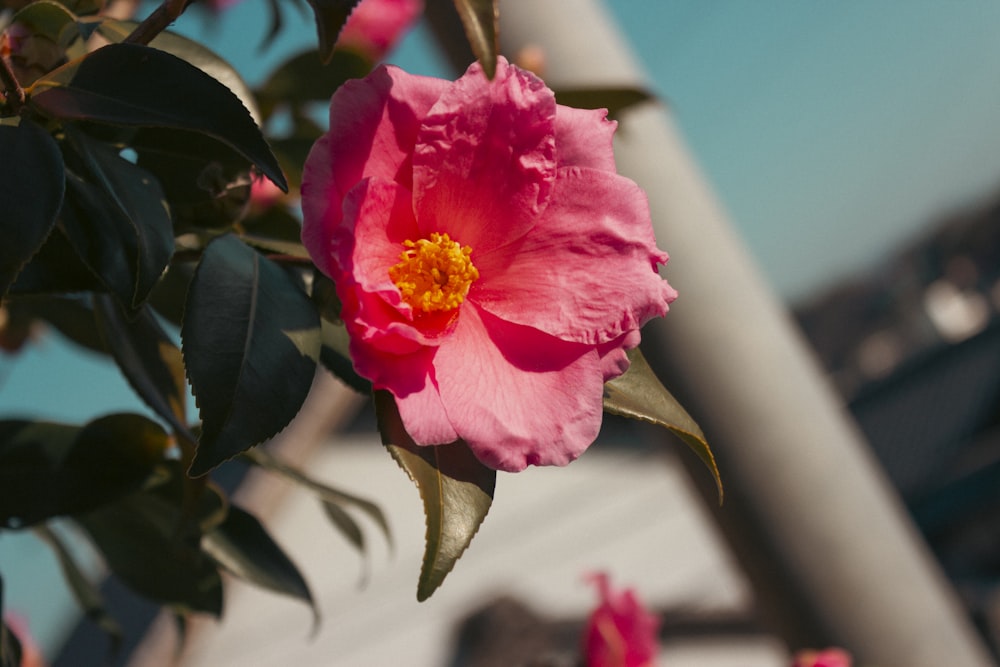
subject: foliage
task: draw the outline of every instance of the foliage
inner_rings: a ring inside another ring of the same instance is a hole
[[[367,545],[356,514],[366,516],[389,539],[389,524],[375,503],[323,484],[259,446],[283,430],[301,408],[318,366],[368,394],[372,385],[353,371],[336,293],[329,279],[315,270],[299,239],[300,221],[292,208],[306,155],[323,130],[310,117],[310,104],[326,100],[342,83],[368,73],[375,63],[336,47],[337,35],[358,0],[312,0],[320,50],[293,56],[253,90],[226,61],[202,45],[164,30],[186,3],[168,0],[142,23],[109,19],[97,0],[36,0],[9,14],[0,53],[0,295],[0,349],[17,350],[35,322],[45,323],[78,344],[111,358],[153,416],[108,414],[81,425],[7,418],[0,421],[0,529],[32,528],[53,548],[70,588],[87,615],[119,642],[121,630],[49,521],[61,517],[83,530],[114,574],[135,591],[180,613],[222,614],[223,571],[301,601],[320,614],[305,578],[256,517],[232,503],[207,474],[233,457],[273,472],[317,495],[332,523],[363,554]],[[418,487],[427,516],[427,544],[417,597],[427,599],[442,582],[471,541],[492,503],[496,472],[480,464],[460,442],[446,447],[416,447],[405,431],[391,397],[373,393],[386,449]],[[719,477],[703,434],[635,354],[630,372],[606,386],[606,410],[660,424],[680,435]],[[490,76],[496,70],[496,0],[454,0],[474,52]],[[0,665],[17,664],[18,643],[4,625],[0,638]],[[609,91],[604,106],[622,107],[646,97],[635,91]],[[263,204],[252,193],[266,180],[286,194]],[[261,129],[281,117],[288,129],[281,136],[265,137]],[[198,403],[198,425],[186,411],[188,383]],[[272,1],[272,36],[281,29],[281,9]],[[600,103],[601,91],[577,93],[583,104]]]

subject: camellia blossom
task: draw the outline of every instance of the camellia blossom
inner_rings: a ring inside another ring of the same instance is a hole
[[[476,63],[456,82],[410,75],[394,67],[380,67],[364,79],[345,83],[331,99],[330,131],[317,142],[305,163],[302,189],[303,241],[316,265],[335,281],[356,371],[394,396],[405,428],[417,445],[437,445],[463,440],[486,466],[513,472],[531,465],[564,465],[579,456],[596,438],[602,419],[603,383],[628,369],[626,350],[639,344],[639,326],[666,312],[676,293],[656,271],[669,257],[655,246],[646,194],[633,182],[616,174],[611,142],[616,125],[603,112],[558,106],[551,91],[536,76],[499,60],[495,79],[489,82]]]
[[[353,10],[338,37],[337,47],[354,49],[373,61],[381,61],[423,12],[424,6],[422,0],[362,0]]]
[[[597,587],[601,601],[587,620],[583,636],[583,651],[586,667],[654,667],[659,648],[657,636],[660,622],[658,617],[648,612],[631,589],[616,591],[611,588],[606,574],[600,573],[590,577]]]
[[[808,650],[797,653],[793,661],[792,667],[851,667],[852,663],[852,659],[850,654],[843,650],[838,648],[829,648],[821,651]]]

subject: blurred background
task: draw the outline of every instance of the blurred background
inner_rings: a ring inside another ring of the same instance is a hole
[[[792,311],[844,403],[848,405],[982,633],[995,648],[1000,627],[1000,535],[995,518],[1000,515],[1000,247],[1000,77],[1000,4],[987,2],[819,3],[779,0],[764,3],[639,0],[607,0],[607,6],[620,23],[699,164],[770,283]],[[16,355],[0,354],[0,419],[25,415],[75,422],[117,410],[145,411],[113,366],[50,333]],[[0,534],[0,555],[6,606],[26,616],[45,653],[58,664],[77,665],[80,653],[79,615],[46,548],[32,536]],[[215,16],[193,7],[175,29],[201,40],[232,62],[252,86],[261,82],[280,63],[315,44],[313,17],[290,2],[285,4],[285,27],[269,50],[258,50],[269,25],[263,0],[245,0]],[[717,566],[697,575],[717,582],[719,599],[733,603],[709,625],[676,623],[673,627],[754,637],[757,631],[737,567],[708,527],[689,528]],[[452,76],[426,25],[420,24],[388,59],[417,74]],[[607,451],[627,452],[609,465],[625,466],[643,451],[643,429],[613,422],[605,432]],[[548,610],[555,628],[585,611],[590,594],[572,572],[564,598],[573,602]],[[666,589],[637,564],[620,575],[652,598]],[[782,648],[761,650],[760,665],[781,664]],[[667,490],[666,500],[695,507],[692,494]],[[374,433],[374,423],[363,416],[350,427],[354,433]],[[381,504],[380,483],[370,482],[372,499]],[[75,648],[56,660],[68,639]],[[385,459],[387,474],[402,477]],[[707,527],[707,515],[690,510]],[[374,568],[373,585],[385,574]],[[669,237],[659,241],[670,252]]]

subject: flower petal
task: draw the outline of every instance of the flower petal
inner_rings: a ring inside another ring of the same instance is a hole
[[[607,109],[587,110],[558,105],[555,120],[555,133],[558,163],[559,167],[573,166],[588,167],[610,172],[616,174],[616,167],[613,151],[613,135],[618,123],[607,119]]]
[[[469,299],[504,320],[530,326],[567,341],[592,344],[603,344],[643,325],[648,319],[665,314],[676,293],[658,274],[655,266],[667,262],[668,255],[656,248],[645,194],[635,183],[623,177],[591,169],[571,168],[560,170],[549,206],[534,229],[518,242],[483,256],[473,256],[481,277],[470,290]]]
[[[467,304],[463,308],[454,334],[437,351],[434,362],[440,394],[451,424],[483,463],[495,469],[516,472],[530,465],[564,465],[577,458],[596,439],[602,419],[603,383],[598,353],[593,347],[566,343],[531,329],[502,321]]]
[[[329,275],[330,269],[329,258],[312,250],[328,248],[330,239],[342,216],[341,206],[346,193],[364,178],[373,176],[400,183],[409,188],[412,180],[411,154],[422,118],[450,83],[444,80],[407,74],[398,68],[382,66],[364,79],[348,81],[331,98],[330,131],[315,143],[305,163],[301,191],[304,217],[302,239],[318,267]]]
[[[435,345],[455,327],[452,314],[433,315],[417,318],[410,305],[403,301],[398,288],[389,276],[389,269],[399,261],[405,239],[417,237],[416,226],[410,206],[411,196],[408,190],[399,184],[372,178],[363,181],[347,195],[343,206],[344,218],[331,242],[337,270],[333,277],[343,304],[342,317],[353,335],[373,344],[377,341],[388,351],[397,354],[412,351],[414,341],[424,345]]]
[[[478,65],[474,65],[444,93],[425,118],[419,134],[413,157],[413,183],[417,220],[423,233],[444,232],[460,243],[481,252],[524,234],[545,207],[555,173],[555,153],[554,122],[556,106],[553,93],[534,75],[510,65],[501,57],[493,82],[487,80]]]

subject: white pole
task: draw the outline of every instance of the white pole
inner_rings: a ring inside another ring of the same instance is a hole
[[[979,667],[993,664],[941,574],[844,410],[824,379],[781,303],[774,297],[685,148],[663,105],[647,104],[623,114],[615,148],[620,172],[638,182],[648,192],[659,244],[673,256],[665,272],[681,295],[666,318],[645,330],[646,349],[672,371],[667,384],[678,386],[709,436],[730,492],[728,500],[771,561],[768,574],[780,580],[787,593],[769,601],[783,610],[786,619],[800,613],[813,618],[822,638],[852,650],[860,665],[927,667]],[[504,0],[500,1],[502,51],[512,57],[527,45],[543,48],[547,83],[553,88],[604,85],[641,85],[646,80],[615,24],[597,0]]]

